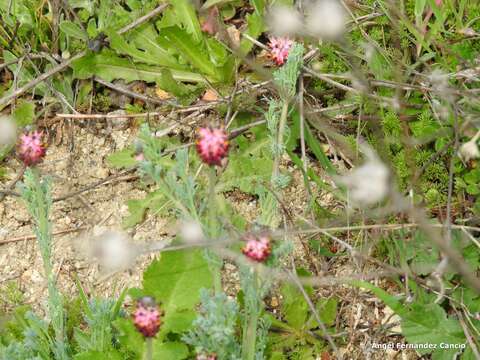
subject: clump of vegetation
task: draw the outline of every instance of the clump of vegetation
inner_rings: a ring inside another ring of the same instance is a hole
[[[9,196],[21,198],[28,211],[42,261],[47,290],[45,306],[31,306],[18,285],[6,283],[0,296],[0,359],[132,359],[261,360],[341,358],[351,350],[353,358],[363,358],[387,349],[377,344],[396,344],[393,351],[437,359],[480,359],[480,255],[478,219],[480,208],[478,111],[480,4],[472,0],[384,0],[349,3],[338,0],[320,0],[302,3],[249,0],[192,2],[188,0],[173,0],[160,4],[151,0],[59,2],[20,0],[0,3],[0,41],[2,62],[0,71],[0,178],[5,165],[18,164],[18,177],[0,188],[0,201]],[[82,242],[85,254],[107,271],[136,270],[136,260],[146,254],[157,253],[143,273],[141,284],[105,299],[85,290],[80,280],[76,279],[77,294],[63,292],[54,269],[52,205],[113,180],[109,178],[68,195],[51,197],[55,176],[43,172],[51,123],[64,119],[72,127],[101,130],[104,124],[90,125],[88,118],[107,120],[105,136],[130,126],[137,140],[106,158],[113,171],[134,172],[145,196],[127,201],[129,215],[123,219],[123,230],[109,230]],[[145,244],[133,241],[130,230],[144,226],[146,218],[159,217],[179,226],[168,242],[154,238]],[[254,210],[248,217],[233,197],[248,199]],[[113,94],[130,99],[119,106]],[[233,291],[227,284],[232,272]]]

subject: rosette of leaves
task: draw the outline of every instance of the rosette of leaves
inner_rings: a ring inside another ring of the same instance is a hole
[[[234,56],[230,54],[224,45],[216,39],[202,32],[196,10],[190,0],[176,0],[170,2],[170,6],[164,10],[159,20],[155,23],[149,22],[141,25],[120,36],[115,32],[120,28],[119,24],[111,24],[102,27],[98,24],[93,24],[89,32],[96,35],[103,31],[108,37],[110,46],[102,48],[100,52],[91,52],[73,63],[74,77],[84,79],[96,75],[108,81],[119,79],[129,81],[141,80],[154,83],[161,89],[174,96],[182,103],[187,103],[196,98],[208,82],[215,83],[230,83],[233,78],[235,62]],[[141,2],[133,0],[128,3],[133,12],[138,13],[137,7],[142,7]],[[111,5],[115,8],[121,5]],[[63,29],[67,28],[65,23]]]
[[[280,292],[283,298],[280,308],[281,319],[277,319],[273,315],[269,315],[271,323],[269,341],[268,345],[272,353],[271,359],[279,360],[286,359],[312,360],[318,358],[326,344],[323,338],[323,334],[317,321],[302,293],[293,285],[286,283],[281,287]],[[325,299],[325,297],[314,301],[316,312],[328,331],[333,331],[337,314],[337,307],[338,301],[334,298]],[[314,298],[314,293],[313,288],[305,285],[304,289],[310,298]],[[309,276],[310,274],[305,270],[301,269],[297,269],[297,273],[302,276]]]

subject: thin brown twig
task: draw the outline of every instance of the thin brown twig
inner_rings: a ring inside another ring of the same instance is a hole
[[[94,189],[97,187],[105,184],[115,180],[120,181],[120,178],[136,170],[136,168],[125,170],[117,174],[113,175],[94,183],[76,191],[54,198],[52,202],[57,202],[62,201],[67,199],[89,191]],[[130,180],[138,179],[139,175],[133,175],[128,178]]]
[[[146,22],[152,18],[156,16],[162,12],[169,4],[168,3],[166,4],[162,4],[157,7],[150,12],[143,16],[138,18],[134,21],[117,31],[117,35],[121,35]]]
[[[71,119],[106,119],[127,118],[154,117],[164,115],[160,112],[146,112],[148,113],[128,114],[68,114],[62,113],[54,115],[59,118],[66,119],[64,118]]]
[[[330,336],[326,327],[324,323],[321,319],[312,301],[306,292],[296,273],[289,270],[285,270],[287,274],[302,294],[317,322],[323,334],[330,345],[332,349],[335,354],[336,358],[341,360],[343,358],[331,336]]]
[[[463,319],[463,315],[459,311],[455,309],[455,313],[456,312],[459,319],[458,319],[463,331],[469,345],[472,351],[477,359],[480,359],[480,353],[474,341],[474,338],[470,332],[464,320]]]
[[[411,228],[417,228],[421,226],[420,224],[416,223],[404,223],[400,224],[383,224],[361,225],[356,226],[354,225],[349,226],[327,227],[313,227],[309,229],[303,229],[295,231],[291,234],[319,233],[324,231],[329,232],[361,231],[364,230],[373,230],[377,229],[384,230],[397,230]],[[451,224],[452,228],[454,229],[475,231],[480,232],[480,227],[461,225]],[[443,224],[429,224],[426,226],[436,228],[442,228],[446,226]]]
[[[36,239],[36,235],[32,234],[33,235],[29,235],[21,236],[17,237],[1,241],[0,240],[0,245],[4,245],[6,244],[24,241],[32,240]],[[85,226],[81,226],[81,227],[69,229],[61,230],[52,233],[53,236],[63,235],[66,234],[80,231],[85,230],[89,227]]]
[[[11,94],[7,95],[0,99],[0,106],[7,105],[12,101],[27,91],[33,88],[50,77],[63,70],[70,66],[72,62],[73,62],[81,58],[87,54],[87,50],[84,50],[65,61],[34,79],[23,86],[17,89],[13,92]]]
[[[17,63],[20,61],[21,61],[22,57],[19,57],[15,59],[8,62],[7,62],[0,64],[0,70],[1,70],[6,67],[8,67]],[[41,59],[46,57],[48,55],[44,53],[39,53],[37,54],[29,54],[29,57],[32,59]]]
[[[171,101],[158,99],[146,95],[140,94],[135,92],[118,85],[112,83],[104,80],[96,76],[92,79],[97,82],[109,88],[126,95],[132,98],[142,100],[142,101],[158,105],[169,105],[175,107],[180,107]]]
[[[18,181],[22,178],[25,172],[26,168],[23,164],[19,172],[11,182],[11,183],[7,185],[5,189],[2,189],[2,191],[0,191],[0,201],[2,201],[6,195],[11,195],[7,193],[9,192],[16,193],[12,191]]]

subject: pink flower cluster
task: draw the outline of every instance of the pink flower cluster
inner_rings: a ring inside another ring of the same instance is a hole
[[[209,165],[221,165],[222,159],[226,157],[228,152],[229,146],[228,136],[226,132],[222,129],[218,128],[199,128],[197,137],[196,146],[197,152],[202,160],[204,162]]]
[[[26,166],[30,166],[38,164],[42,160],[45,155],[46,151],[46,146],[43,140],[43,133],[38,131],[34,131],[20,136],[17,152],[18,156]]]
[[[293,41],[285,37],[271,37],[268,43],[268,47],[270,48],[270,56],[273,61],[278,65],[283,65],[286,61],[288,57],[289,52],[293,44]]]
[[[243,254],[252,260],[259,262],[263,262],[268,258],[271,253],[271,243],[270,238],[266,235],[248,235],[246,238],[246,243],[242,250]]]
[[[161,313],[156,305],[154,300],[150,297],[144,297],[138,301],[136,309],[133,315],[134,324],[138,331],[146,337],[154,337],[158,332],[160,328],[161,322]]]

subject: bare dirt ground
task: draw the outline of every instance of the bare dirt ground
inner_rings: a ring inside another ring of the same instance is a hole
[[[136,137],[136,129],[132,127],[117,129],[93,122],[89,124],[75,125],[69,129],[59,128],[50,134],[51,141],[45,161],[39,166],[40,173],[50,175],[53,180],[53,197],[57,198],[87,187],[104,179],[112,178],[112,180],[82,193],[54,203],[52,210],[53,232],[67,232],[55,236],[54,267],[61,292],[71,295],[77,293],[75,278],[79,280],[87,292],[99,296],[117,296],[123,288],[140,285],[142,272],[156,255],[145,255],[137,259],[132,268],[109,276],[104,276],[97,264],[87,259],[76,250],[75,240],[87,238],[98,227],[120,230],[123,217],[129,214],[125,201],[146,196],[142,184],[133,172],[114,178],[120,172],[110,168],[105,161],[107,156],[131,144]],[[47,287],[43,275],[41,258],[32,231],[30,218],[24,205],[19,197],[7,196],[0,204],[0,289],[13,281],[24,295],[25,300],[40,312],[46,302]],[[385,343],[400,341],[398,336],[385,337],[385,332],[379,330],[381,325],[390,325],[395,330],[395,315],[370,294],[341,285],[322,287],[318,294],[323,297],[337,296],[341,305],[337,319],[338,329],[344,329],[339,335],[348,340],[340,349],[348,359],[414,359],[419,358],[411,351],[397,352],[393,350],[372,352],[369,342]],[[146,242],[171,239],[176,229],[166,220],[156,216],[148,216],[145,223],[129,231],[135,242]],[[320,274],[344,276],[352,275],[361,271],[356,264],[346,261],[327,264],[311,263],[299,239],[296,239],[295,262],[312,270],[322,268]],[[285,195],[284,203],[294,213],[303,213],[307,198],[301,173],[285,162],[284,167],[291,171],[293,180]],[[258,214],[258,205],[255,199],[236,193],[228,195],[235,209],[253,221]],[[223,275],[226,291],[233,295],[239,288],[237,268],[233,263],[226,263]],[[7,165],[9,171],[7,184],[17,175],[21,165],[12,158]],[[282,298],[275,294],[266,301],[274,313]],[[322,194],[326,206],[332,206],[330,194]],[[59,139],[59,132],[63,132],[63,137]]]

